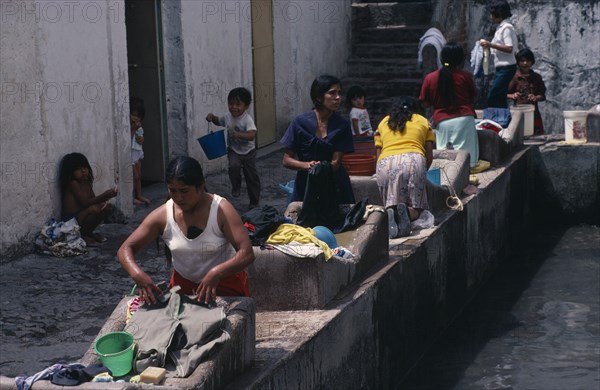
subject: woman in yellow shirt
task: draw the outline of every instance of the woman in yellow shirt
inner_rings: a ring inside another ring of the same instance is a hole
[[[374,136],[374,140],[378,158],[376,174],[378,187],[388,215],[390,239],[410,235],[410,222],[418,218],[422,210],[429,208],[425,189],[426,173],[433,160],[432,150],[435,140],[435,136],[426,118],[419,114],[422,109],[417,99],[410,97],[400,97],[395,100],[389,114],[381,121]]]

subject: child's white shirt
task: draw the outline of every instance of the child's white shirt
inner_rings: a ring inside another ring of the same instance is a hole
[[[238,154],[245,155],[254,149],[255,149],[255,144],[254,140],[250,141],[237,139],[238,140],[234,140],[230,137],[233,131],[245,132],[254,130],[257,131],[256,126],[251,116],[245,111],[243,114],[236,118],[235,118],[229,113],[222,117],[219,117],[219,124],[227,128],[228,138],[228,147]]]
[[[132,150],[137,150],[141,151],[144,149],[143,148],[141,144],[137,142],[136,137],[145,135],[144,134],[144,131],[142,127],[139,127],[135,132],[132,138]]]
[[[516,64],[515,54],[518,50],[518,38],[514,26],[508,22],[508,19],[504,19],[499,25],[491,42],[497,44],[512,46],[512,53],[506,53],[496,49],[492,49],[491,52],[495,59],[494,63],[496,68],[497,67],[512,65]]]
[[[370,121],[369,115],[366,109],[362,108],[352,107],[350,114],[350,121],[352,122],[353,119],[358,119],[359,123],[359,128],[360,134],[368,133],[372,133],[372,127]],[[353,131],[354,133],[354,128]]]

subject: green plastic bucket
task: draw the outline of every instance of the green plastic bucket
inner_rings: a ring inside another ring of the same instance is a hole
[[[132,367],[134,351],[134,338],[132,334],[125,332],[112,332],[106,334],[97,340],[94,346],[94,351],[99,357],[102,364],[110,370],[113,376],[118,377],[126,375],[131,371]]]

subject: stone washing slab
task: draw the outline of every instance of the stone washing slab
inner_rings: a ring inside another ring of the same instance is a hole
[[[293,257],[276,250],[269,250],[254,247],[255,260],[250,270],[250,280],[252,295],[257,311],[278,310],[309,310],[321,308],[337,295],[339,291],[365,273],[378,262],[388,260],[388,234],[387,217],[381,212],[372,212],[364,223],[355,230],[336,235],[339,244],[349,249],[356,256],[350,260],[335,256],[326,262],[323,253],[314,258]],[[302,202],[292,202],[288,208],[286,214],[295,213],[301,206]]]
[[[445,186],[451,186],[456,193],[460,195],[469,182],[469,153],[462,150],[433,150],[433,158],[432,167],[440,168],[445,171],[440,173],[440,179],[441,186],[437,186],[428,180],[426,184],[427,195],[431,210],[434,214],[439,211],[446,209],[446,200],[450,194],[450,190]],[[383,205],[377,184],[375,175],[371,176],[350,176],[351,183],[354,193],[356,199],[368,198],[371,204]]]
[[[502,162],[520,146],[523,145],[524,137],[524,113],[520,111],[511,111],[511,121],[506,129],[504,129],[504,134],[502,138],[495,132],[491,130],[478,130],[479,154],[479,159],[487,161],[493,166],[496,166]]]
[[[114,390],[137,389],[143,388],[156,390],[169,389],[199,389],[209,390],[221,388],[247,368],[254,358],[256,341],[255,322],[255,311],[252,299],[240,297],[230,298],[218,298],[218,304],[223,306],[226,314],[225,329],[232,338],[211,355],[209,359],[200,364],[188,378],[168,378],[160,385],[139,385],[128,383],[104,383],[88,382],[77,385],[77,389],[95,390],[104,389]],[[127,307],[127,301],[132,297],[126,296],[119,303],[88,350],[81,359],[80,363],[86,366],[100,362],[93,349],[95,341],[104,334],[124,330]],[[48,380],[36,381],[33,387],[36,390],[50,390],[62,389],[66,387],[54,385]],[[15,379],[2,376],[0,380],[0,390],[16,390]]]

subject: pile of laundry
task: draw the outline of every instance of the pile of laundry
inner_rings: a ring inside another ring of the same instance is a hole
[[[75,217],[65,222],[50,219],[47,224],[42,228],[35,241],[35,248],[37,252],[57,257],[66,257],[77,256],[88,252],[86,244],[80,233],[80,228]]]
[[[29,390],[35,382],[42,380],[49,380],[53,384],[60,386],[76,386],[85,382],[107,382],[106,378],[112,378],[110,370],[101,364],[86,366],[78,363],[64,364],[59,363],[51,366],[31,376],[20,376],[15,378],[15,383],[18,390]]]

